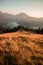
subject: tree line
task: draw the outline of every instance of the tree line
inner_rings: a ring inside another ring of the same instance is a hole
[[[43,28],[40,29],[40,27],[37,29],[35,29],[31,28],[33,29],[23,26],[24,25],[20,25],[16,27],[12,28],[3,26],[4,25],[0,25],[0,34],[3,33],[5,33],[16,32],[19,30],[22,31],[22,30],[27,31],[29,31],[40,34],[43,34]]]

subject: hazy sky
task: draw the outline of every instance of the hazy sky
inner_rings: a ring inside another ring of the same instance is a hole
[[[0,0],[0,11],[6,12],[7,14],[7,12],[13,14],[17,14],[21,12],[23,12],[29,15],[29,16],[38,17],[43,17],[43,0]]]

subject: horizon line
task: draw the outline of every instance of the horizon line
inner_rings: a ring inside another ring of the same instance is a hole
[[[28,14],[24,12],[20,12],[15,14],[7,12],[0,11],[2,13],[13,15],[17,15],[18,14],[23,13],[30,17],[35,18],[43,18],[43,17],[40,16],[40,17],[33,16],[29,15]]]

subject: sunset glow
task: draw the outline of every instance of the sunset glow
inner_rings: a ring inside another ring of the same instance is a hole
[[[35,17],[43,17],[43,0],[0,0],[0,11],[4,12],[5,13],[9,13],[14,15],[20,13],[21,12],[25,13],[30,16]]]

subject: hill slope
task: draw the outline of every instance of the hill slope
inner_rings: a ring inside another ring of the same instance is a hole
[[[0,34],[0,64],[3,65],[43,65],[43,35],[36,34],[30,33],[32,32],[27,32],[23,31],[21,32],[19,31],[15,33],[12,33]]]

